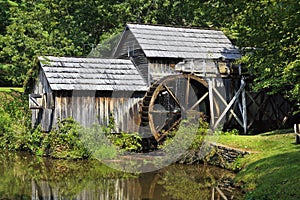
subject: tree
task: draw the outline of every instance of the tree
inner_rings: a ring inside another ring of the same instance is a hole
[[[297,105],[299,110],[300,98],[300,20],[300,2],[292,0],[259,0],[255,1],[237,0],[227,1],[213,0],[209,0],[204,2],[200,10],[204,11],[203,16],[210,27],[222,29],[226,34],[243,52],[244,56],[241,61],[244,65],[254,77],[252,88],[256,91],[265,91],[271,94],[276,93],[280,93]]]
[[[258,1],[250,1],[244,4],[246,5],[245,9],[239,12],[232,27],[233,32],[238,32],[237,43],[239,47],[250,47],[252,48],[251,52],[247,52],[243,60],[254,77],[253,89],[258,90],[264,90],[270,93],[279,93],[283,94],[290,100],[299,105],[300,101],[300,4],[298,1],[290,0],[280,0],[282,1],[271,0],[267,1],[263,0]]]
[[[59,0],[20,0],[20,3],[15,3],[14,6],[9,6],[9,11],[5,12],[9,15],[10,22],[4,25],[6,31],[2,31],[0,37],[0,47],[2,50],[0,53],[0,69],[1,73],[0,80],[7,84],[21,86],[26,78],[28,72],[34,65],[34,61],[37,56],[45,55],[66,56],[85,56],[90,52],[92,47],[99,43],[102,34],[115,30],[121,26],[119,20],[120,13],[117,11],[118,7],[111,1],[104,0],[96,1],[91,0],[81,1]]]
[[[17,85],[21,85],[24,80],[28,71],[33,65],[34,58],[39,55],[74,56],[86,56],[98,44],[111,35],[115,36],[115,32],[120,32],[126,23],[143,23],[184,26],[208,27],[222,29],[233,42],[242,49],[252,48],[251,52],[246,52],[243,61],[254,77],[253,90],[266,90],[270,93],[281,92],[293,102],[300,104],[299,67],[300,38],[299,29],[300,5],[298,1],[290,0],[259,0],[255,1],[237,0],[225,1],[213,0],[89,0],[72,1],[68,0],[10,0],[1,0],[0,37],[0,80]]]
[[[60,31],[58,28],[59,21],[53,16],[53,12],[44,4],[33,1],[23,1],[17,5],[19,6],[10,7],[11,22],[6,28],[6,32],[4,35],[0,35],[0,49],[3,49],[0,53],[0,70],[2,75],[1,79],[14,85],[22,85],[26,77],[28,70],[33,66],[34,58],[40,55],[80,55],[80,47],[74,45],[73,41],[68,38],[65,32]]]

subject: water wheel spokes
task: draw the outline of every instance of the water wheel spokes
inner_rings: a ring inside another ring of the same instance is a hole
[[[207,110],[204,104],[208,96],[207,84],[203,79],[191,74],[181,74],[179,75],[174,75],[165,77],[151,86],[145,96],[143,101],[142,110],[142,123],[149,126],[150,130],[156,141],[161,141],[165,137],[167,133],[175,128],[179,125],[181,120],[191,117],[199,117],[201,112],[207,114]]]
[[[188,109],[189,111],[195,109],[197,105],[198,106],[208,95],[208,92],[206,92],[197,102],[196,101],[194,105],[193,105]]]

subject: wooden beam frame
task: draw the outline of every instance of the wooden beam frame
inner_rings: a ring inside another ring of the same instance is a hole
[[[235,95],[227,105],[226,107],[220,116],[215,123],[212,123],[213,130],[215,130],[221,121],[225,116],[227,112],[231,110],[231,108],[238,98],[242,92],[245,88],[246,84],[244,80],[242,78],[240,88],[238,90]],[[247,123],[246,121],[241,122],[241,120],[237,120],[244,129],[244,131],[247,127],[243,125]],[[222,97],[221,100],[226,102]],[[217,89],[212,88],[211,91],[214,89],[214,91]],[[245,110],[245,114],[242,115],[246,115],[246,111]],[[242,120],[246,120],[246,116],[245,118]],[[234,113],[233,111],[230,113]],[[236,119],[238,119],[237,117]]]

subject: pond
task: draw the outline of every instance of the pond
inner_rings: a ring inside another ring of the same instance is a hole
[[[0,173],[0,199],[30,199],[34,200],[47,199],[97,199],[106,200],[110,199],[123,200],[172,199],[182,199],[186,200],[203,199],[242,199],[242,193],[237,189],[232,187],[232,180],[235,174],[229,171],[214,167],[205,165],[188,165],[174,164],[153,172],[137,174],[130,174],[114,170],[96,160],[81,160],[77,161],[49,159],[32,156],[24,153],[16,154],[0,154],[0,162],[1,166]]]

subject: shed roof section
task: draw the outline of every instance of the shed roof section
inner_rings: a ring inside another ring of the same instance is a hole
[[[46,57],[39,57],[41,67],[44,72],[47,79],[52,90],[93,90],[100,91],[98,90],[107,91],[147,91],[147,85],[133,64],[130,60],[112,59],[86,58],[57,57],[48,56]]]
[[[239,51],[231,42],[225,35],[222,31],[216,30],[208,30],[189,28],[179,28],[159,26],[145,25],[132,24],[128,24],[125,30],[131,31],[147,57],[160,57],[192,59],[216,59],[222,57],[229,59],[236,59],[241,57]]]

